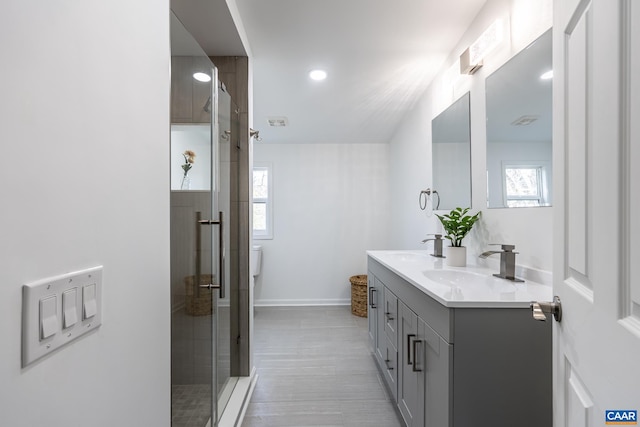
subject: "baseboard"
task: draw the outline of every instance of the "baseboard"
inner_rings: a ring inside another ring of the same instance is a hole
[[[218,424],[219,427],[241,427],[244,417],[257,381],[258,376],[255,367],[252,370],[251,375],[247,377],[240,377],[235,387],[231,397]]]
[[[291,306],[344,306],[352,304],[350,299],[261,299],[254,301],[254,306],[259,307],[268,307]]]

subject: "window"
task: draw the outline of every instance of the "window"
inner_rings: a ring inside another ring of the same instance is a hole
[[[527,207],[544,206],[543,193],[543,176],[544,170],[542,166],[505,165],[503,169],[505,202],[508,207]]]
[[[256,164],[253,169],[253,235],[254,239],[272,239],[272,211],[271,207],[272,203],[271,185],[272,177],[270,165]]]

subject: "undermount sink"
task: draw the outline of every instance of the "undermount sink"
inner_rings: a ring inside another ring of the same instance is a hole
[[[486,276],[486,275],[474,272],[459,270],[427,270],[422,273],[430,280],[445,285],[454,286],[458,286],[470,283],[471,282],[482,282],[486,279],[494,279],[490,276]]]

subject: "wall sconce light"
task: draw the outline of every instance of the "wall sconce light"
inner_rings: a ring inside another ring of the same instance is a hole
[[[473,74],[483,66],[483,59],[501,43],[503,39],[503,21],[499,19],[489,26],[477,40],[464,51],[460,57],[460,74]]]

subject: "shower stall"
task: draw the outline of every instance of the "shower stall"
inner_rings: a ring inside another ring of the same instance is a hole
[[[171,177],[170,188],[171,210],[171,358],[172,427],[201,427],[217,425],[239,378],[232,375],[232,357],[238,357],[233,348],[232,332],[233,288],[237,281],[238,250],[231,250],[238,233],[233,230],[236,222],[231,220],[232,188],[237,188],[237,173],[232,175],[232,156],[239,130],[238,110],[225,87],[219,80],[217,69],[173,13],[171,19]]]

